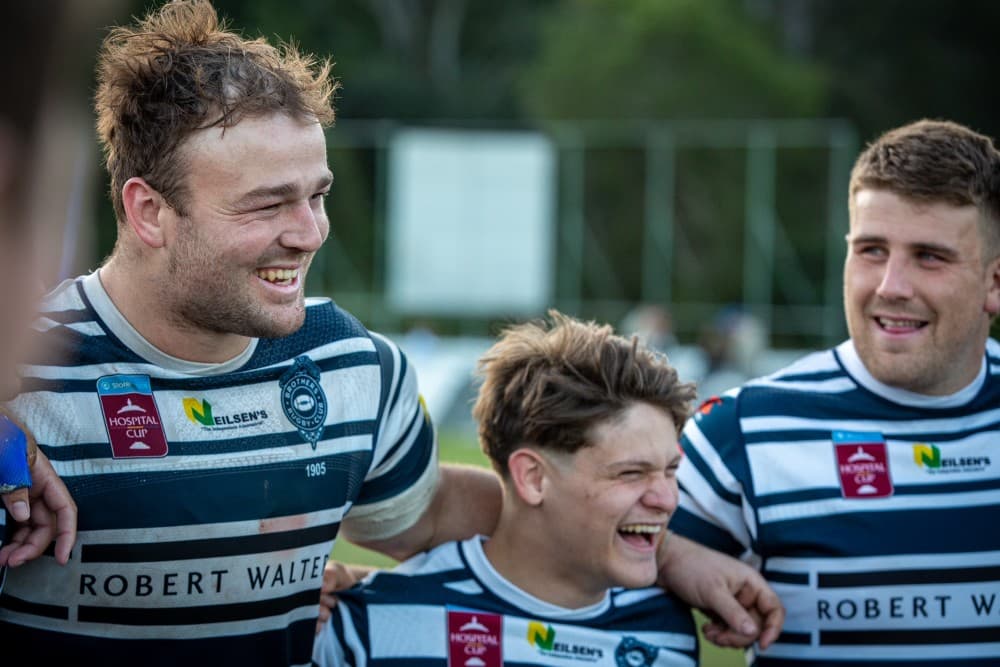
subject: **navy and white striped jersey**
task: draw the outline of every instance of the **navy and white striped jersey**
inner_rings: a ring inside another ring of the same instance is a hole
[[[927,397],[884,385],[868,374],[850,341],[828,351],[811,355],[783,370],[705,403],[683,432],[685,457],[680,470],[681,507],[671,524],[672,530],[756,564],[779,594],[788,612],[784,631],[776,645],[758,656],[757,665],[928,665],[945,666],[1000,665],[1000,345],[990,339],[979,377],[954,396]]]
[[[84,660],[104,665],[189,664],[290,665],[310,662],[323,568],[340,527],[351,538],[388,538],[413,524],[433,497],[437,476],[433,428],[420,404],[414,375],[396,346],[372,332],[327,300],[308,300],[304,327],[288,338],[255,340],[241,356],[223,364],[190,363],[166,355],[146,342],[116,310],[95,275],[61,284],[46,300],[37,327],[47,351],[24,368],[23,392],[10,407],[30,428],[79,506],[79,537],[68,566],[60,567],[50,555],[8,572],[0,604],[0,635],[12,635],[45,665]]]
[[[484,554],[481,536],[464,541],[449,543],[408,560],[393,571],[375,573],[359,585],[337,597],[341,600],[317,639],[313,663],[326,667],[349,665],[358,667],[486,667],[547,665],[552,666],[691,666],[697,664],[697,637],[689,607],[658,589],[612,589],[599,603],[580,609],[569,609],[546,603],[514,586],[494,569]]]

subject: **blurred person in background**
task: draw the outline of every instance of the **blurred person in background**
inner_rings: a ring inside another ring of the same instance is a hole
[[[478,362],[482,382],[473,411],[483,448],[502,481],[504,496],[501,517],[494,534],[446,544],[401,564],[396,570],[374,574],[360,585],[339,595],[339,605],[317,640],[313,661],[321,665],[384,664],[464,665],[473,656],[483,665],[552,663],[577,658],[604,664],[693,666],[697,661],[697,636],[689,607],[653,585],[658,576],[657,556],[677,501],[676,470],[681,458],[677,437],[695,397],[694,385],[681,382],[666,358],[643,342],[614,335],[610,326],[584,322],[550,311],[550,321],[510,326]],[[399,633],[402,623],[420,632]]]
[[[0,396],[1,401],[15,396],[19,387],[17,366],[27,353],[36,301],[41,294],[33,200],[42,189],[59,190],[59,180],[46,178],[39,173],[45,104],[55,93],[52,86],[52,70],[61,40],[56,37],[67,9],[60,0],[43,0],[31,3],[15,3],[5,8],[0,30],[0,76],[5,90],[0,103],[0,268]],[[0,487],[6,511],[0,513],[0,586],[3,580],[2,568],[14,567],[39,556],[57,538],[54,558],[63,565],[68,560],[75,534],[76,508],[64,484],[58,479],[44,454],[37,453],[34,442],[8,414],[0,413]]]
[[[690,546],[680,535],[743,559],[761,569],[785,603],[788,621],[778,641],[755,659],[759,667],[877,665],[980,666],[1000,664],[1000,624],[997,619],[1000,500],[1000,345],[989,337],[991,323],[1000,310],[1000,156],[991,139],[952,122],[920,121],[885,133],[860,154],[851,173],[849,197],[850,224],[844,270],[844,304],[850,340],[704,403],[682,432],[685,457],[679,472],[682,502],[671,525],[678,544]]]

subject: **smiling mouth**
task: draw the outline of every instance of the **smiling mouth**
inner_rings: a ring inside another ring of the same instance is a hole
[[[926,321],[913,319],[893,318],[877,316],[873,319],[882,330],[892,333],[904,333],[918,330],[924,327],[928,324]]]
[[[275,269],[269,268],[267,269],[259,269],[255,272],[258,278],[276,285],[283,286],[289,286],[295,283],[299,275],[299,269]]]
[[[630,545],[642,547],[650,547],[655,545],[660,535],[665,530],[665,524],[636,523],[634,524],[625,524],[618,529],[618,534]]]

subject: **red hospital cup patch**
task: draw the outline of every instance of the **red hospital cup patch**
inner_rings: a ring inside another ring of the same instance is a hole
[[[502,648],[502,615],[475,611],[460,610],[448,608],[447,613],[448,643],[448,667],[503,667]]]
[[[102,377],[97,382],[97,389],[114,458],[155,458],[167,456],[168,448],[160,417],[152,391],[149,377],[144,375],[116,375]]]
[[[881,433],[873,432],[856,432],[834,431],[833,437],[841,489],[844,498],[879,498],[891,496],[893,492],[893,486],[890,474],[887,446]]]

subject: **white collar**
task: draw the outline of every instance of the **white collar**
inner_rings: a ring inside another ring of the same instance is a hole
[[[145,339],[127,320],[110,298],[99,277],[99,272],[95,271],[79,280],[83,289],[92,306],[107,328],[136,354],[155,365],[168,370],[190,375],[216,375],[235,371],[245,365],[255,351],[259,339],[253,338],[243,351],[234,357],[222,363],[209,363],[189,361],[175,357],[164,352]]]
[[[526,611],[530,615],[540,616],[554,620],[564,620],[569,621],[591,619],[604,613],[611,607],[610,591],[606,592],[603,598],[596,603],[582,608],[571,609],[546,602],[524,591],[502,576],[488,560],[482,546],[487,537],[477,536],[460,543],[460,547],[473,574],[493,592],[508,602]]]
[[[986,379],[987,367],[985,355],[982,361],[980,370],[975,379],[965,387],[952,394],[939,396],[926,395],[902,389],[885,384],[874,378],[865,366],[859,356],[852,340],[849,339],[836,348],[836,352],[850,375],[862,386],[874,393],[896,403],[913,407],[936,408],[946,408],[962,406],[968,403],[978,394]]]

